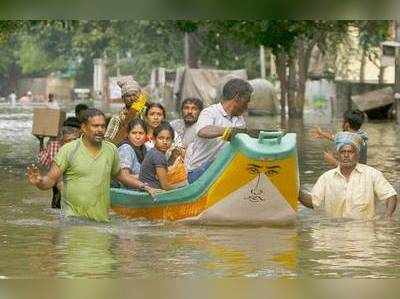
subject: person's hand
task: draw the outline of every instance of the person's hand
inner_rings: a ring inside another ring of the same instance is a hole
[[[40,174],[39,170],[36,166],[32,164],[32,165],[27,167],[27,175],[29,183],[35,186],[36,186],[42,181],[42,177]]]
[[[259,130],[257,129],[240,128],[232,127],[231,130],[230,134],[227,140],[230,141],[237,135],[235,134],[243,133],[249,135],[249,136],[254,138],[258,138],[259,134]]]
[[[315,139],[320,139],[324,138],[324,135],[320,127],[317,127],[312,130],[311,131],[311,137]]]
[[[324,154],[324,159],[326,162],[327,163],[332,166],[336,167],[338,164],[338,162],[335,156],[332,152],[328,151],[325,151]]]

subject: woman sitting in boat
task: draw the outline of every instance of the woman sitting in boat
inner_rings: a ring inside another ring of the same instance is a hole
[[[176,187],[168,182],[168,162],[166,154],[171,147],[175,136],[175,132],[169,124],[170,123],[162,121],[160,125],[153,130],[154,142],[154,148],[148,150],[142,164],[139,177],[140,180],[153,188],[165,190],[171,190]]]
[[[120,160],[121,171],[127,173],[125,174],[133,175],[137,177],[139,176],[141,165],[144,159],[147,149],[145,143],[147,131],[145,123],[141,118],[135,118],[128,123],[128,135],[126,139],[121,143],[118,149],[118,152]]]
[[[145,112],[144,117],[147,129],[146,144],[149,148],[154,147],[155,138],[154,134],[154,130],[162,123],[160,122],[166,121],[166,111],[162,104],[156,103],[149,103]],[[183,143],[179,136],[174,132],[175,138],[174,136],[173,143],[174,147],[184,148]]]

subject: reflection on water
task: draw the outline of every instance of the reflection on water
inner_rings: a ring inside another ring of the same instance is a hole
[[[298,227],[283,229],[261,228],[194,227],[155,222],[122,220],[113,214],[111,224],[104,225],[76,219],[66,220],[60,212],[50,209],[49,192],[39,191],[27,185],[24,176],[24,168],[35,160],[38,144],[34,137],[30,136],[32,109],[0,107],[0,277],[140,277],[160,278],[167,277],[368,277],[400,277],[396,270],[399,258],[400,223],[345,221],[332,220],[301,207],[299,213],[299,223]],[[298,133],[300,171],[302,185],[309,189],[320,174],[329,168],[322,161],[322,151],[332,147],[328,142],[310,140],[309,130],[317,124],[326,129],[341,127],[338,120],[332,123],[323,115],[308,115],[305,121],[285,124],[289,131]],[[400,152],[396,137],[398,130],[392,122],[366,123],[365,128],[370,137],[369,152],[369,164],[380,169],[391,182],[396,184],[399,171]],[[249,118],[249,124],[258,127],[272,128],[280,125],[278,118]]]

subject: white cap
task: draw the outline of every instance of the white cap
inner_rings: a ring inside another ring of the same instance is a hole
[[[29,91],[28,90],[27,95],[32,95],[32,93],[33,92]]]

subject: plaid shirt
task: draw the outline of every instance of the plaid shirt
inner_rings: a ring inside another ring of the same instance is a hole
[[[40,150],[38,154],[38,157],[39,163],[43,165],[43,166],[50,167],[52,163],[54,158],[59,150],[61,146],[61,144],[59,140],[50,139],[47,143],[46,147]]]

